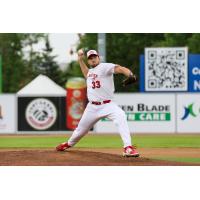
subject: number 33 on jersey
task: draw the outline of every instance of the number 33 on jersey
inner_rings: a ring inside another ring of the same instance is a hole
[[[99,88],[101,87],[100,81],[96,80],[98,81],[92,81],[92,89]]]
[[[114,87],[114,83],[113,79],[114,69],[116,65],[111,63],[100,63],[100,64],[95,67],[96,68],[89,69],[87,76],[87,93],[89,101],[97,101],[112,100],[113,98]]]

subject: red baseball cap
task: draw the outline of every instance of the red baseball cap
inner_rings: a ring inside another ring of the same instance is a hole
[[[88,58],[93,55],[99,56],[96,50],[89,50],[87,53],[87,58]]]

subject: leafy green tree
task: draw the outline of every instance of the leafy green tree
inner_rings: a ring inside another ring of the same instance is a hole
[[[155,41],[153,45],[153,46],[157,47],[155,46],[161,47],[159,46],[164,47],[175,47],[179,46],[177,47],[187,46],[188,44],[189,39],[191,38],[193,34],[189,33],[165,33],[164,36],[163,40],[159,41]]]
[[[62,77],[62,72],[59,68],[59,66],[55,60],[56,56],[52,55],[53,49],[50,44],[48,34],[45,39],[45,48],[44,48],[41,56],[39,56],[39,60],[41,61],[38,65],[36,69],[37,71],[37,73],[41,73],[46,75],[53,80],[58,84],[62,84],[61,75]]]
[[[81,71],[80,67],[77,61],[73,61],[69,63],[67,69],[63,71],[63,72],[60,79],[61,85],[62,86],[65,88],[67,81],[69,78],[78,77],[83,77],[83,75]]]
[[[36,45],[41,42],[41,43],[46,41],[45,40],[47,36],[47,34],[41,33],[23,33],[22,35],[21,33],[23,47],[24,57],[24,63],[26,67],[27,76],[30,82],[33,78],[34,78],[40,73],[38,70],[38,66],[41,65],[42,59],[42,54],[41,52],[34,49],[34,45]]]
[[[90,34],[86,34],[79,36],[80,41],[78,46],[77,49],[83,48],[88,49],[97,49],[97,33],[88,33]]]
[[[192,34],[192,35],[188,40],[188,44],[190,54],[191,53],[200,53],[200,35],[199,33],[196,33]]]
[[[6,93],[11,92],[15,92],[19,89],[21,84],[22,84],[22,77],[26,76],[25,75],[25,67],[23,63],[23,56],[21,39],[22,39],[20,35],[12,33],[13,34],[0,34],[0,53],[2,57],[2,62],[3,82],[2,84],[3,88],[3,92]]]
[[[5,93],[16,92],[28,83],[34,77],[35,71],[33,67],[32,67],[36,61],[39,62],[37,58],[39,54],[39,53],[33,51],[33,45],[36,44],[44,38],[44,34],[39,34],[13,33],[1,33],[0,36],[0,53],[2,57],[3,85],[3,92]],[[33,59],[33,55],[35,55],[36,59]]]

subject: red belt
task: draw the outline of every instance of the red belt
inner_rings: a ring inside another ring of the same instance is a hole
[[[110,100],[104,100],[103,102],[99,102],[93,101],[91,103],[96,105],[100,105],[110,103],[112,101]]]

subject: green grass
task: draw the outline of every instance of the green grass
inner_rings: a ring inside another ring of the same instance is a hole
[[[132,137],[133,145],[134,143],[137,147],[144,148],[164,148],[185,147],[189,147],[200,148],[200,134],[198,135],[136,135]],[[15,135],[11,136],[0,136],[0,148],[53,148],[60,143],[66,141],[69,137],[69,135],[34,135],[36,136],[31,135],[27,135],[23,136],[19,135]],[[122,143],[121,139],[119,135],[86,135],[75,147],[96,148],[122,148]],[[165,160],[181,162],[187,162],[200,164],[200,158],[191,158],[185,157],[187,158],[177,157],[151,157],[160,160]]]
[[[186,157],[185,158],[179,157],[163,157],[165,158],[161,157],[163,158],[159,157],[154,157],[155,159],[164,160],[171,161],[182,162],[186,162],[199,164],[200,162],[200,158],[196,158]]]
[[[200,135],[152,135],[147,135],[143,136],[137,135],[133,141],[140,147],[145,147],[145,148],[149,147],[149,148],[153,147],[162,148],[181,147],[195,147],[199,148],[200,146]]]
[[[146,148],[158,148],[184,147],[196,147],[200,148],[200,135],[136,135],[131,138],[133,142],[136,146]],[[61,136],[51,135],[46,136],[42,135],[34,136],[28,135],[24,137],[17,135],[15,136],[6,136],[0,137],[0,148],[49,148],[54,147],[58,144],[62,142],[66,141],[69,136],[67,138],[65,135]],[[122,147],[122,142],[119,135],[87,135],[75,146],[78,147],[101,148],[115,148]]]

